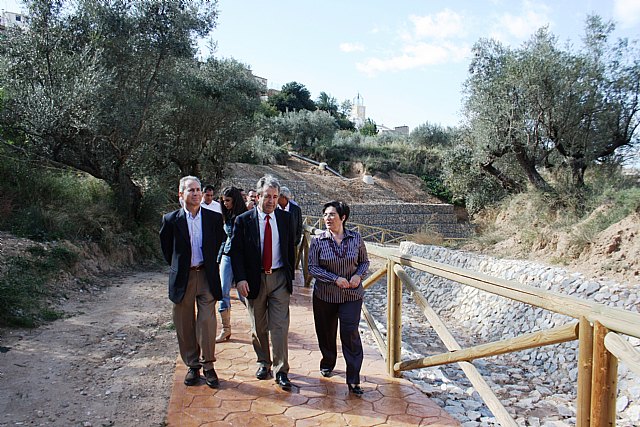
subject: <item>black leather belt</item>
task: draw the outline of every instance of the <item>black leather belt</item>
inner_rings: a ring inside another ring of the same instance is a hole
[[[196,266],[192,266],[190,267],[190,271],[200,271],[205,269],[204,264],[203,264]]]
[[[277,271],[282,269],[284,267],[280,267],[278,268],[273,268],[269,270],[262,270],[262,274],[263,273],[267,275],[270,275]]]

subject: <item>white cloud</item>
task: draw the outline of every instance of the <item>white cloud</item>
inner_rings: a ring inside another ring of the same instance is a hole
[[[422,16],[414,15],[408,17],[409,22],[406,27],[397,31],[397,38],[400,42],[399,52],[382,57],[373,57],[355,65],[358,70],[370,76],[382,72],[407,70],[426,66],[458,61],[468,57],[470,49],[466,44],[452,43],[451,39],[460,39],[466,35],[463,16],[448,9],[445,9],[435,14]]]
[[[640,0],[614,0],[614,19],[619,22],[622,28],[632,28],[640,23]]]
[[[360,43],[350,43],[346,42],[340,44],[339,47],[342,52],[348,52],[346,53],[357,52],[361,52],[365,50],[364,46]]]
[[[468,47],[464,47],[449,43],[441,43],[437,44],[429,43],[416,43],[404,47],[401,54],[386,59],[376,58],[370,58],[364,62],[356,64],[357,69],[366,74],[371,76],[380,72],[393,71],[399,71],[417,68],[432,65],[437,65],[452,61],[459,61],[467,57],[470,51]]]
[[[492,32],[493,37],[505,42],[514,38],[520,41],[527,39],[532,35],[540,28],[550,23],[549,12],[549,8],[545,5],[541,3],[532,3],[525,0],[521,14],[517,15],[506,13],[501,16]]]
[[[436,14],[423,16],[412,15],[408,18],[413,24],[413,34],[417,39],[428,38],[446,39],[453,37],[462,37],[465,33],[465,29],[463,25],[463,17],[457,13],[447,9]]]

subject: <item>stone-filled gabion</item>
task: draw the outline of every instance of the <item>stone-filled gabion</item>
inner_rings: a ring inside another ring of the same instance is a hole
[[[438,233],[444,238],[465,238],[471,234],[472,230],[468,224],[459,224],[451,204],[432,204],[406,203],[393,200],[383,200],[370,203],[350,203],[351,213],[350,222],[378,227],[410,234],[425,230]],[[321,200],[319,194],[313,191],[305,181],[281,180],[280,184],[289,187],[296,201],[301,207],[303,215],[317,217],[321,216],[322,206],[328,200]],[[257,180],[242,178],[233,178],[233,180],[223,184],[226,185],[234,185],[248,190],[254,188]]]

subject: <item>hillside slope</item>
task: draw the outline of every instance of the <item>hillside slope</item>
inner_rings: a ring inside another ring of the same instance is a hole
[[[298,159],[290,157],[286,166],[280,165],[252,165],[240,163],[233,163],[229,166],[228,171],[231,180],[239,179],[256,181],[265,174],[271,174],[284,181],[297,181],[306,183],[307,188],[318,194],[320,199],[327,200],[338,199],[353,203],[376,203],[383,201],[415,203],[438,204],[442,202],[421,189],[422,181],[417,176],[395,172],[375,175],[373,185],[365,184],[362,180],[362,173],[356,169],[348,179],[342,179],[326,171],[321,171],[315,166]]]

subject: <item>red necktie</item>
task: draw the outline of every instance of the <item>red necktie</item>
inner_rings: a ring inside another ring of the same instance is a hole
[[[267,215],[264,233],[263,252],[262,264],[265,272],[270,272],[272,265],[272,238],[271,227],[269,221],[270,217],[271,216]]]

